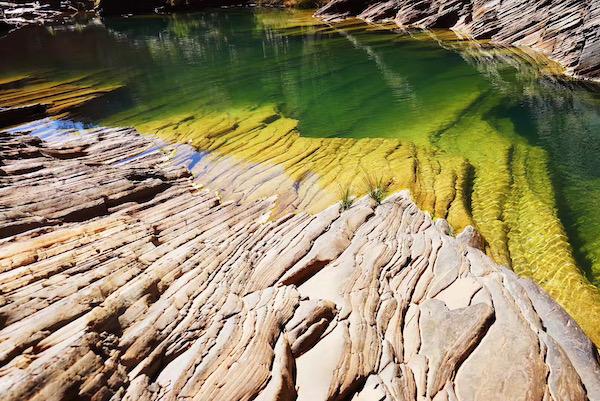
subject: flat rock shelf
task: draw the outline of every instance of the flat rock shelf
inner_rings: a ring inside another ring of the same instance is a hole
[[[396,193],[379,205],[364,197],[344,212],[335,204],[315,215],[296,213],[270,219],[275,199],[221,201],[219,194],[196,184],[165,147],[131,129],[94,129],[45,133],[48,141],[32,136],[26,126],[0,133],[0,392],[3,400],[430,400],[600,400],[600,368],[596,350],[574,321],[535,284],[498,265],[477,248],[477,234],[469,229],[455,239],[446,222],[419,211],[407,192]]]

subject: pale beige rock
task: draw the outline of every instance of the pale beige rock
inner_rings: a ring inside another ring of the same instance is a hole
[[[460,35],[475,39],[484,39],[500,45],[510,45],[518,47],[528,47],[545,55],[561,64],[570,75],[597,80],[600,80],[600,3],[596,1],[582,0],[549,0],[541,2],[536,0],[395,0],[391,1],[339,0],[331,0],[316,12],[316,16],[328,20],[338,20],[355,17],[371,22],[392,21],[404,28],[420,28],[424,29],[447,28],[452,29]]]
[[[21,134],[0,134],[0,155],[3,159],[0,194],[0,393],[3,401],[58,400],[328,400],[468,401],[473,400],[600,400],[600,369],[596,350],[570,317],[535,285],[497,265],[465,238],[452,238],[446,225],[433,220],[417,208],[406,191],[393,195],[377,207],[363,200],[341,213],[337,204],[317,215],[297,214],[269,220],[275,199],[221,201],[214,192],[197,189],[188,174],[161,152],[140,155],[154,143],[132,131],[96,128],[68,142],[45,143]],[[25,154],[37,154],[36,159],[15,157],[14,147],[17,142]]]

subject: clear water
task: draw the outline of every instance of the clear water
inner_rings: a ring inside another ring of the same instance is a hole
[[[302,26],[308,19],[306,14],[272,10],[230,9],[187,15],[119,18],[78,26],[65,26],[52,29],[30,27],[0,39],[0,77],[18,74],[30,74],[58,79],[87,74],[93,82],[117,82],[125,85],[122,89],[81,110],[80,118],[94,123],[118,125],[137,125],[200,109],[226,110],[273,103],[283,115],[299,120],[300,135],[308,137],[400,138],[464,157],[477,166],[493,166],[495,143],[519,144],[529,149],[541,149],[548,162],[547,174],[551,182],[549,202],[555,207],[574,248],[578,264],[592,282],[600,283],[600,250],[600,91],[597,87],[565,82],[539,74],[536,67],[504,51],[483,51],[447,42],[440,43],[422,34],[413,37],[386,30],[353,25],[322,29]]]
[[[342,29],[327,34],[282,35],[261,24],[261,18],[270,24],[272,17],[282,18],[281,11],[262,11],[260,15],[247,10],[230,10],[175,17],[141,17],[105,20],[105,26],[88,26],[78,31],[57,31],[50,35],[41,30],[20,33],[0,43],[2,54],[15,54],[1,69],[21,71],[35,67],[59,73],[111,69],[127,77],[127,90],[103,110],[101,118],[131,108],[169,114],[176,109],[192,109],[200,104],[218,109],[268,103],[275,103],[285,115],[299,120],[301,133],[306,136],[348,136],[355,137],[411,135],[443,127],[455,113],[488,87],[487,80],[455,52],[444,50],[432,41],[409,40],[391,32],[346,31]]]

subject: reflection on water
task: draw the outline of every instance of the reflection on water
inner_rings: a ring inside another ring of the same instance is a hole
[[[245,11],[220,12],[171,18],[161,17],[106,20],[106,27],[91,26],[77,32],[54,32],[53,36],[37,32],[23,32],[0,44],[4,53],[19,45],[18,56],[2,68],[9,70],[14,66],[30,70],[32,66],[57,72],[116,69],[128,80],[126,89],[95,117],[112,117],[111,122],[129,121],[144,118],[143,111],[152,111],[153,115],[208,106],[216,109],[268,103],[275,103],[285,115],[299,119],[302,134],[306,136],[409,136],[420,139],[423,132],[438,129],[451,120],[453,115],[487,89],[485,79],[454,52],[444,50],[431,41],[400,40],[393,32],[337,31],[321,34],[312,32],[306,35],[282,35],[260,24],[260,19]]]
[[[254,154],[231,145],[225,153],[257,163],[267,153],[281,146],[275,134],[297,129],[304,138],[346,138],[322,142],[318,153],[309,139],[285,138],[289,151],[274,157],[296,182],[292,185],[298,193],[299,183],[316,174],[322,187],[332,186],[341,175],[330,171],[361,166],[381,166],[380,159],[397,174],[412,173],[418,182],[409,188],[423,189],[416,196],[425,208],[452,221],[456,204],[442,204],[444,199],[462,198],[470,217],[455,218],[458,228],[466,222],[476,224],[489,242],[488,252],[500,262],[511,264],[518,272],[534,277],[557,298],[567,279],[557,279],[556,271],[575,269],[568,243],[562,239],[563,225],[578,262],[590,281],[600,286],[600,163],[600,90],[538,74],[540,67],[506,49],[488,49],[453,41],[438,42],[424,34],[402,35],[387,29],[353,23],[331,26],[316,25],[306,13],[272,10],[229,9],[185,15],[109,19],[84,26],[69,26],[50,29],[31,27],[0,40],[0,54],[9,55],[0,67],[0,77],[23,74],[50,81],[78,77],[78,85],[86,87],[108,82],[122,84],[122,88],[78,109],[78,118],[93,123],[136,126],[161,135],[167,126],[172,138],[190,139],[196,144],[208,143],[189,121],[213,111],[211,149],[217,148],[213,138],[236,131],[248,118],[225,128],[223,113],[233,116],[270,107],[281,113],[248,129],[270,145]],[[405,165],[397,161],[396,150],[407,142],[427,149]],[[354,138],[389,138],[388,149],[382,144],[375,155]],[[278,131],[258,132],[279,117]],[[194,166],[204,164],[206,153],[192,161]],[[587,286],[585,280],[570,285],[573,290]],[[317,152],[320,161],[301,161]],[[551,272],[542,277],[538,271],[548,265]],[[357,175],[357,171],[343,171],[347,176]]]

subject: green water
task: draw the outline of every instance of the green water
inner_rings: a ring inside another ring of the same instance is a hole
[[[299,120],[302,134],[308,136],[348,136],[355,137],[413,135],[418,138],[423,130],[437,129],[449,122],[453,113],[474,99],[478,93],[489,88],[486,79],[456,53],[442,49],[435,42],[410,40],[391,33],[346,32],[342,29],[332,34],[283,35],[261,24],[261,16],[283,13],[279,11],[262,11],[259,15],[247,10],[230,10],[170,18],[153,17],[106,20],[104,26],[89,26],[74,32],[57,31],[51,36],[40,30],[20,33],[0,43],[2,54],[16,53],[17,57],[1,67],[10,71],[16,63],[22,70],[34,66],[59,72],[116,69],[127,79],[127,89],[97,116],[102,118],[121,112],[124,122],[144,118],[143,111],[152,111],[153,116],[173,113],[176,109],[191,110],[198,105],[223,108],[268,103],[275,103],[284,114]],[[122,113],[123,109],[132,109],[139,114]],[[118,122],[118,116],[111,121]]]
[[[440,43],[419,33],[416,38],[390,31],[362,26],[319,28],[294,26],[293,21],[307,16],[278,10],[229,9],[187,15],[119,18],[83,25],[52,28],[30,27],[0,39],[0,76],[25,73],[56,79],[90,73],[93,80],[124,83],[124,88],[80,110],[78,118],[93,123],[116,125],[137,125],[200,109],[223,110],[273,103],[283,115],[299,120],[300,135],[308,137],[394,137],[433,147],[442,152],[463,156],[478,166],[492,166],[496,143],[520,144],[527,149],[541,150],[548,161],[547,167],[553,195],[549,203],[555,207],[573,246],[578,264],[593,283],[600,281],[600,249],[600,89],[543,76],[529,63],[501,52],[487,53]]]

